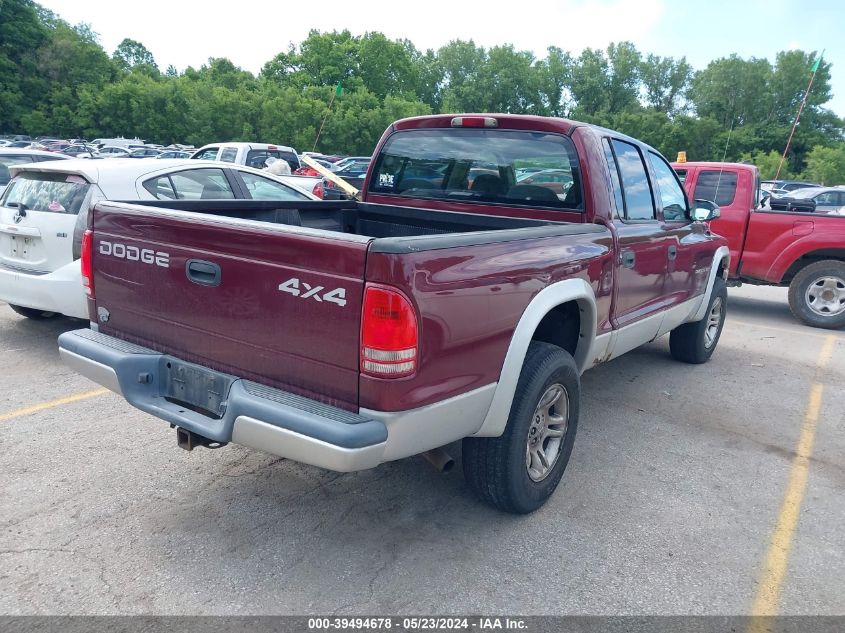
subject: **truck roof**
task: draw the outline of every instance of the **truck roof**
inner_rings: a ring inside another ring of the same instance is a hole
[[[531,115],[521,115],[501,113],[455,113],[453,114],[427,115],[402,119],[394,123],[394,129],[399,130],[429,128],[447,128],[453,126],[452,121],[457,118],[465,119],[470,118],[486,118],[495,119],[497,123],[493,128],[502,129],[541,131],[569,134],[576,127],[584,124],[562,118],[546,117]],[[453,127],[461,127],[458,124]]]
[[[671,163],[673,168],[698,167],[712,169],[725,169],[738,170],[757,171],[757,167],[754,165],[746,163],[707,161],[694,161],[680,162],[674,161]]]

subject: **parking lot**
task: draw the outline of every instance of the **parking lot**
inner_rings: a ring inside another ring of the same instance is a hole
[[[0,358],[4,359],[0,411],[0,612],[7,614],[370,614],[374,613],[659,614],[742,614],[775,610],[785,614],[845,614],[845,466],[845,333],[807,328],[790,317],[784,288],[731,288],[728,321],[713,361],[697,367],[672,361],[666,337],[584,375],[581,419],[572,459],[555,496],[536,514],[520,517],[501,514],[470,496],[458,468],[444,476],[419,457],[387,464],[370,471],[342,475],[281,460],[233,445],[220,450],[181,451],[167,424],[141,412],[62,365],[57,354],[56,335],[85,324],[65,319],[29,322],[0,303]]]

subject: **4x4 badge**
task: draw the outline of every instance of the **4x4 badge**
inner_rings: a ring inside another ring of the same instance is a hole
[[[312,286],[306,282],[302,282],[297,278],[291,278],[278,286],[278,290],[285,292],[304,299],[312,298],[319,302],[327,302],[334,303],[342,307],[347,304],[345,288],[337,288],[326,293],[320,294],[325,288],[322,286]]]

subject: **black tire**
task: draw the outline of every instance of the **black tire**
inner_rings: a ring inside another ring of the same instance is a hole
[[[9,304],[9,307],[16,313],[24,317],[35,320],[40,320],[52,318],[58,315],[56,312],[41,310],[20,306]]]
[[[797,273],[790,284],[788,298],[790,310],[798,320],[810,326],[828,329],[838,329],[845,326],[845,262],[837,260],[822,260],[806,266]],[[825,292],[829,295],[825,301]]]
[[[499,438],[467,438],[462,441],[462,457],[464,476],[470,487],[485,501],[505,512],[521,514],[529,513],[541,507],[556,489],[569,460],[577,428],[580,398],[580,379],[578,370],[571,355],[555,345],[535,341],[530,344],[519,378],[505,431]],[[546,474],[536,481],[541,474],[537,469],[529,471],[537,455],[554,446],[556,457],[546,465],[538,463],[542,468],[547,468]],[[558,386],[564,390],[545,412],[537,415],[541,396],[557,393]],[[555,429],[563,434],[558,437],[546,437]],[[559,412],[566,398],[566,417]],[[552,421],[565,418],[565,423]],[[546,426],[541,426],[540,418]]]
[[[675,359],[684,362],[694,364],[700,364],[709,360],[716,348],[724,325],[727,312],[727,290],[726,283],[721,277],[717,276],[710,298],[704,318],[698,321],[683,324],[670,332],[670,352]]]

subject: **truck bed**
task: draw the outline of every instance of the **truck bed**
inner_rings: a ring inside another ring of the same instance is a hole
[[[415,273],[402,271],[414,256],[431,250],[432,261],[461,262],[475,257],[506,256],[509,263],[520,249],[509,242],[545,240],[575,233],[592,240],[606,231],[600,226],[457,213],[346,201],[212,201],[198,200],[149,204],[100,202],[92,213],[95,300],[89,301],[89,314],[102,333],[213,369],[352,411],[359,405],[359,339],[365,282],[371,281],[375,258],[390,258],[399,283]],[[476,276],[471,269],[461,274]]]

